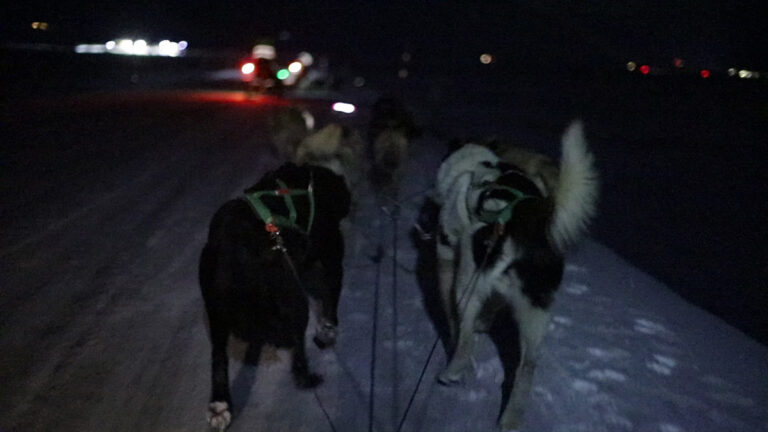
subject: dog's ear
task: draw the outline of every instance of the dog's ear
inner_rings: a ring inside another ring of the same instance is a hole
[[[468,201],[468,193],[474,176],[470,173],[463,173],[456,181],[453,187],[457,194],[457,199],[454,201],[457,205],[457,212],[460,221],[463,226],[468,226],[471,221],[470,213],[471,209],[470,203]]]

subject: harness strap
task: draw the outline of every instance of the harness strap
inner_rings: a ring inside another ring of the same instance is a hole
[[[306,189],[290,189],[282,180],[276,179],[279,189],[246,193],[244,197],[258,216],[265,222],[265,229],[271,233],[275,233],[279,231],[278,227],[288,227],[296,229],[304,234],[308,234],[311,230],[313,223],[315,207],[312,179]],[[297,213],[292,196],[296,195],[307,195],[309,202],[309,213],[306,231],[296,224],[297,217]],[[288,211],[288,217],[278,214],[273,214],[260,198],[265,195],[270,196],[282,196],[286,207]]]
[[[496,190],[503,190],[512,193],[515,197],[513,201],[508,201],[506,206],[500,210],[496,211],[482,210],[478,218],[483,222],[488,223],[496,223],[502,225],[504,225],[512,218],[515,206],[520,202],[527,199],[539,199],[539,197],[528,195],[518,189],[503,185],[493,184],[488,186],[485,192],[486,193]]]

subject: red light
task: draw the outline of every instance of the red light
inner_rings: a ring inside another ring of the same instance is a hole
[[[649,74],[650,70],[650,67],[647,65],[642,65],[640,68],[641,73],[645,75]]]
[[[674,58],[674,60],[673,62],[675,67],[678,68],[682,68],[684,64],[683,60],[679,58]]]
[[[241,72],[244,74],[250,74],[255,72],[255,64],[251,62],[247,62],[241,66]]]
[[[710,76],[710,71],[705,69],[703,70],[701,70],[700,73],[701,77],[706,79],[707,78]]]

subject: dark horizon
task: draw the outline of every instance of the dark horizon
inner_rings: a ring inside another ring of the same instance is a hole
[[[63,44],[98,43],[121,37],[187,40],[193,47],[247,50],[259,39],[290,36],[286,42],[329,54],[344,60],[365,59],[381,56],[398,56],[407,49],[430,56],[455,57],[490,52],[516,59],[536,59],[541,63],[553,63],[561,59],[577,68],[636,59],[667,62],[676,56],[685,59],[694,67],[726,68],[731,66],[761,69],[767,67],[763,51],[768,39],[764,26],[766,15],[750,2],[728,1],[617,4],[606,0],[581,7],[572,2],[517,2],[468,6],[446,1],[437,6],[403,3],[338,5],[319,7],[306,3],[270,3],[257,7],[251,2],[237,1],[214,5],[210,2],[132,2],[114,6],[72,0],[64,2],[31,1],[9,7],[3,18],[2,39],[6,41],[59,43]],[[48,32],[34,31],[29,27],[32,21],[47,21],[50,25]]]

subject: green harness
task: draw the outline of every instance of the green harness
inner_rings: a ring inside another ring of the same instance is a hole
[[[280,228],[292,228],[304,234],[308,235],[311,230],[313,222],[315,209],[313,190],[313,185],[311,179],[307,189],[291,189],[282,181],[278,179],[276,181],[281,188],[275,190],[257,191],[244,194],[245,198],[255,212],[265,223],[265,230],[274,235],[279,234]],[[297,212],[292,197],[296,195],[307,195],[309,202],[309,215],[306,230],[296,224]],[[288,210],[288,217],[278,214],[273,214],[260,198],[265,195],[268,196],[283,196],[285,205]]]
[[[503,226],[512,218],[515,206],[522,201],[528,199],[538,199],[539,197],[528,195],[517,189],[502,185],[492,184],[487,187],[486,192],[489,192],[493,190],[503,190],[512,193],[516,198],[508,202],[501,210],[480,210],[478,217],[482,222],[490,224],[494,222],[497,226],[497,229],[501,229],[503,232]]]

